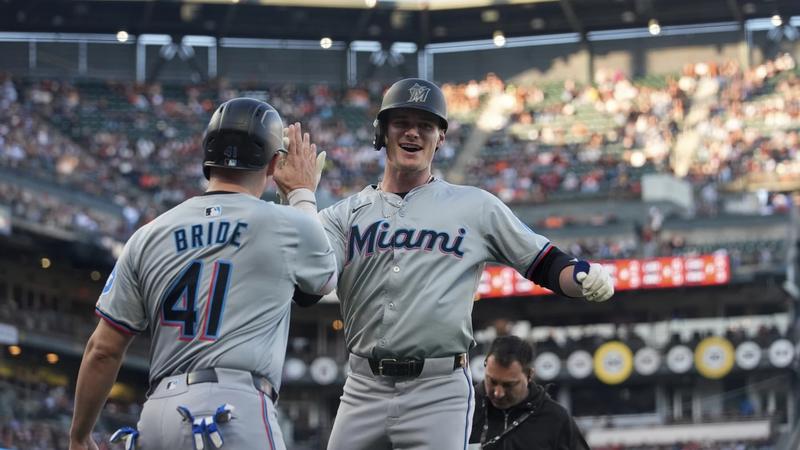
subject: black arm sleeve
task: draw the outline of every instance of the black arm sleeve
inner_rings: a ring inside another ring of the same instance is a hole
[[[310,294],[306,293],[299,289],[299,287],[295,285],[295,288],[293,296],[293,301],[297,304],[302,307],[308,307],[312,306],[318,302],[324,295]]]
[[[539,285],[549,289],[561,296],[566,296],[560,286],[559,280],[561,271],[566,267],[574,265],[577,261],[572,257],[553,246],[552,250],[543,258],[531,274],[530,280]]]

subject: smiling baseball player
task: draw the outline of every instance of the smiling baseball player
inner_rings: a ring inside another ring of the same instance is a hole
[[[213,115],[204,138],[204,174],[210,181],[206,194],[189,199],[138,230],[127,243],[97,303],[96,312],[102,319],[88,342],[77,381],[74,415],[70,435],[70,450],[98,448],[89,435],[115,379],[127,347],[133,337],[149,328],[152,340],[149,379],[151,388],[137,428],[122,429],[115,435],[125,441],[127,448],[185,450],[211,448],[285,450],[274,406],[280,386],[289,326],[290,301],[294,293],[325,294],[336,286],[336,260],[315,213],[312,217],[296,209],[265,202],[260,199],[273,171],[293,171],[297,167],[314,166],[315,148],[296,124],[290,126],[285,150],[281,117],[268,103],[242,97],[222,104]],[[288,191],[313,190],[313,174],[289,186]],[[286,152],[278,165],[278,152]]]
[[[340,274],[337,293],[340,300],[351,372],[347,379],[327,449],[332,450],[420,449],[452,450],[467,448],[473,406],[473,389],[466,355],[473,343],[471,314],[474,295],[485,264],[491,262],[511,266],[529,279],[567,297],[583,297],[591,301],[606,301],[614,294],[610,274],[600,265],[572,259],[521,222],[498,198],[479,188],[455,185],[432,176],[431,167],[434,154],[443,145],[448,124],[444,95],[436,85],[423,79],[404,79],[394,84],[385,95],[375,123],[375,150],[387,149],[383,180],[319,213],[337,257]]]

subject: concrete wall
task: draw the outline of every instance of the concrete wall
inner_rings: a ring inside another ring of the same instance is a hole
[[[344,50],[322,50],[262,49],[222,47],[218,49],[218,74],[223,77],[232,81],[290,82],[299,83],[317,83],[326,82],[336,84],[343,84],[346,80],[346,54]]]
[[[570,78],[582,81],[588,81],[589,54],[578,44],[556,44],[552,45],[470,51],[455,53],[436,53],[433,58],[434,78],[438,81],[454,81],[459,82],[483,78],[486,73],[492,72],[505,79],[515,78],[527,81],[537,81],[547,79],[563,79]]]
[[[750,60],[756,64],[781,51],[789,51],[800,59],[800,42],[775,44],[767,37],[767,31],[758,31],[747,34],[738,30],[673,36],[667,35],[653,37],[643,33],[629,39],[599,40],[595,37],[588,43],[568,43],[487,49],[433,54],[431,64],[434,80],[460,82],[482,78],[491,71],[506,79],[536,82],[548,80],[574,79],[580,82],[589,82],[592,76],[592,68],[618,70],[630,77],[679,72],[686,62],[738,60],[745,64]],[[136,44],[59,42],[39,42],[32,44],[25,42],[0,42],[0,69],[19,75],[53,77],[88,77],[108,79],[135,79],[137,49]],[[269,48],[243,48],[219,47],[216,54],[217,73],[233,81],[263,81],[346,84],[347,80],[347,50]],[[404,60],[398,65],[371,66],[369,52],[356,52],[356,74],[359,81],[390,82],[402,77],[419,75],[417,54],[402,54]],[[188,64],[176,57],[163,68],[161,79],[171,81],[192,80],[192,70]],[[206,47],[194,47],[197,64],[205,74],[213,62]],[[159,45],[148,45],[146,49],[147,73],[151,71],[160,50]],[[85,63],[81,63],[81,54],[86,56]]]
[[[621,71],[630,77],[640,77],[650,74],[666,74],[679,72],[687,62],[719,62],[735,59],[745,63],[746,55],[742,34],[737,31],[711,34],[697,34],[681,36],[670,36],[648,37],[620,40],[592,42],[591,45],[594,56],[595,69],[615,69]]]
[[[535,82],[539,81],[571,79],[581,82],[588,82],[590,75],[590,51],[595,71],[602,69],[618,70],[630,77],[640,77],[650,74],[678,73],[687,62],[707,61],[719,62],[735,59],[745,63],[747,59],[747,47],[742,33],[734,31],[674,36],[642,37],[625,39],[592,41],[587,44],[563,44],[482,50],[453,53],[438,53],[434,55],[434,78],[439,81],[464,81],[483,78],[486,73],[493,72],[506,79]]]

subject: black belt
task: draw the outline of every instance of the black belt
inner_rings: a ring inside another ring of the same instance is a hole
[[[186,374],[186,381],[187,385],[192,385],[202,383],[218,383],[218,376],[214,368],[206,368],[204,369],[199,369]],[[254,388],[266,395],[272,400],[274,404],[277,403],[278,397],[278,393],[267,379],[263,376],[253,372],[250,372]],[[151,390],[160,383],[160,379],[159,382],[153,383],[152,386],[155,386]],[[149,397],[151,392],[147,392]]]
[[[368,360],[370,368],[373,374],[377,376],[402,377],[418,377],[422,372],[425,360],[421,359],[410,359],[400,360],[393,358],[376,359],[370,358]],[[467,354],[459,354],[453,356],[453,370],[467,366]]]

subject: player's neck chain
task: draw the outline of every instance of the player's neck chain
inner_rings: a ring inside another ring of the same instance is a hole
[[[434,180],[434,176],[432,175],[430,175],[426,182],[419,186],[421,186],[427,184],[433,181]],[[382,181],[378,183],[377,190],[385,192],[382,185]]]

